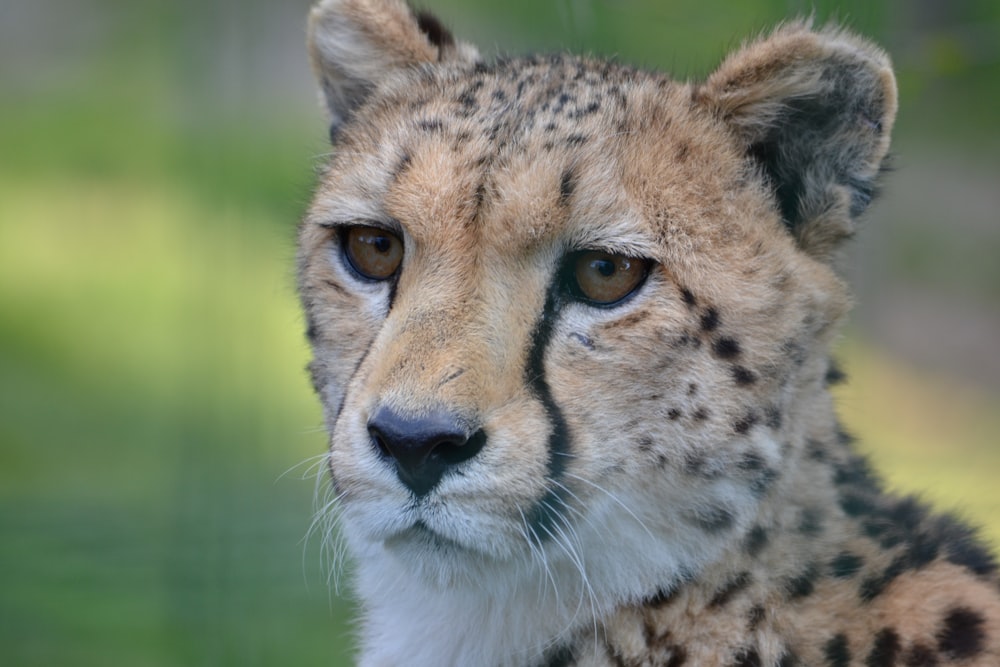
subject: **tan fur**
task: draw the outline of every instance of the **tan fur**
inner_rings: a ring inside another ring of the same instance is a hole
[[[336,130],[334,150],[300,230],[299,281],[315,357],[310,367],[331,435],[329,464],[346,538],[357,563],[357,592],[364,610],[361,665],[720,665],[1000,665],[1000,601],[992,558],[964,527],[913,502],[884,494],[838,426],[827,385],[832,376],[828,348],[850,300],[831,261],[870,199],[896,112],[896,91],[888,58],[878,48],[841,30],[791,23],[734,53],[705,83],[678,83],[661,74],[569,56],[486,63],[447,35],[424,33],[413,13],[398,0],[323,0],[310,17],[310,50]],[[410,489],[398,461],[380,449],[371,424],[385,410],[416,426],[443,415],[466,435],[484,433],[482,450],[449,466],[429,490]],[[576,298],[560,269],[578,250],[598,250],[652,260],[646,283],[619,304],[601,308]],[[402,239],[405,257],[397,275],[384,283],[361,280],[344,260],[340,230],[357,225],[382,227]]]

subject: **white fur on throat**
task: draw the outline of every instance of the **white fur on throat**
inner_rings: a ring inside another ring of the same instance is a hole
[[[538,664],[546,653],[584,632],[600,638],[598,621],[620,604],[634,602],[690,577],[715,560],[742,529],[719,539],[678,525],[662,512],[662,507],[688,503],[666,490],[651,498],[648,488],[642,494],[622,491],[594,496],[585,519],[560,524],[555,538],[535,546],[522,557],[495,560],[431,536],[411,534],[397,541],[371,541],[355,530],[355,521],[345,521],[344,532],[355,558],[355,588],[364,605],[360,667],[468,665],[510,667]],[[738,487],[718,487],[712,498],[732,498],[734,507],[751,507]],[[750,516],[737,516],[737,525],[745,526]]]

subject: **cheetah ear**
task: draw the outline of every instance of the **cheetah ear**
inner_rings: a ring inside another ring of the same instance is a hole
[[[426,12],[414,13],[404,0],[321,0],[311,9],[308,26],[308,48],[314,72],[318,80],[331,124],[332,136],[379,83],[397,72],[423,64],[445,62],[476,62],[479,57],[474,47],[455,40],[436,18]]]
[[[728,123],[769,179],[785,223],[803,249],[820,259],[829,260],[840,241],[854,232],[856,218],[865,210],[875,194],[877,177],[887,152],[897,104],[895,80],[887,54],[874,45],[835,27],[813,32],[808,22],[797,22],[780,27],[768,37],[748,45],[731,55],[695,92],[695,98]]]

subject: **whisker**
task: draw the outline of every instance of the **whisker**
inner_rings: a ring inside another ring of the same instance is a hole
[[[567,471],[563,473],[568,477],[587,484],[602,492],[626,511],[653,540],[657,539],[644,523],[627,505],[611,492],[599,485],[591,481]]]

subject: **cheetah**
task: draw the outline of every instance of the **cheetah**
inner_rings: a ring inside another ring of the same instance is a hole
[[[841,377],[829,351],[850,304],[839,253],[875,194],[898,104],[894,76],[884,51],[842,28],[792,21],[739,48],[703,81],[685,82],[618,63],[569,55],[485,59],[428,13],[415,12],[402,0],[322,0],[310,10],[308,44],[334,146],[299,230],[298,281],[313,356],[309,369],[329,433],[328,474],[361,612],[358,661],[361,666],[615,667],[1000,666],[1000,595],[995,558],[968,527],[909,498],[888,495],[837,422],[829,387]]]

